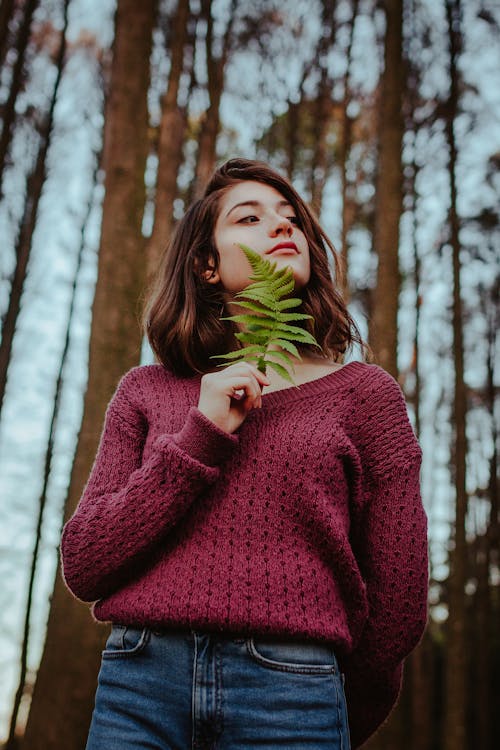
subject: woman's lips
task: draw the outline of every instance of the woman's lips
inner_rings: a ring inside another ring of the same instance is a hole
[[[276,245],[272,248],[265,254],[279,255],[298,254],[298,249],[295,243],[280,243]]]

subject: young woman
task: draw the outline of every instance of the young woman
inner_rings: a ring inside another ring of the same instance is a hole
[[[93,603],[94,618],[114,624],[103,658],[87,750],[215,748],[219,750],[357,748],[386,718],[398,697],[404,659],[421,638],[427,615],[427,524],[419,493],[420,448],[409,421],[402,392],[395,380],[377,365],[358,361],[342,364],[344,354],[355,340],[367,351],[330,274],[331,263],[338,282],[339,264],[333,248],[312,213],[287,180],[262,163],[235,158],[217,170],[203,195],[180,220],[145,306],[144,326],[158,363],[133,368],[122,377],[108,407],[97,456],[77,510],[63,531],[62,554],[65,582],[76,597]],[[237,311],[233,295],[250,284],[251,267],[237,243],[244,243],[279,266],[291,266],[302,311],[315,317],[306,323],[322,347],[303,346],[293,374],[296,388],[269,368],[264,376],[253,364],[241,363],[219,368],[211,357],[239,348],[235,322],[221,319]]]

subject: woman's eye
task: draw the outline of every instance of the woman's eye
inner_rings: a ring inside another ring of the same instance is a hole
[[[256,221],[258,221],[258,217],[257,217],[254,215],[250,215],[240,219],[238,223],[253,223]]]
[[[287,217],[290,222],[296,224],[298,227],[299,225],[299,221],[298,217],[294,216],[290,216],[288,217]]]

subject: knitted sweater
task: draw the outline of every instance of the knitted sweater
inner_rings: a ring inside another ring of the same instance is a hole
[[[420,448],[409,421],[402,392],[396,381],[378,366],[353,361],[330,374],[301,385],[262,395],[262,409],[253,409],[233,435],[223,431],[197,409],[201,375],[179,379],[160,365],[136,366],[123,376],[108,406],[97,455],[78,508],[63,530],[62,555],[65,583],[78,598],[92,602],[96,620],[157,627],[173,626],[238,635],[265,634],[314,639],[334,644],[345,681],[352,746],[357,747],[382,723],[399,697],[403,660],[419,641],[427,620],[427,521],[419,493]]]

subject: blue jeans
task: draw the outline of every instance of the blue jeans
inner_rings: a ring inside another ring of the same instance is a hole
[[[333,750],[349,750],[350,744],[343,681],[332,646],[310,641],[294,641],[261,636],[238,638],[186,630],[157,633],[147,628],[139,629],[114,625],[103,653],[95,706],[86,750],[189,750],[245,750],[249,748],[311,750],[322,748]]]

